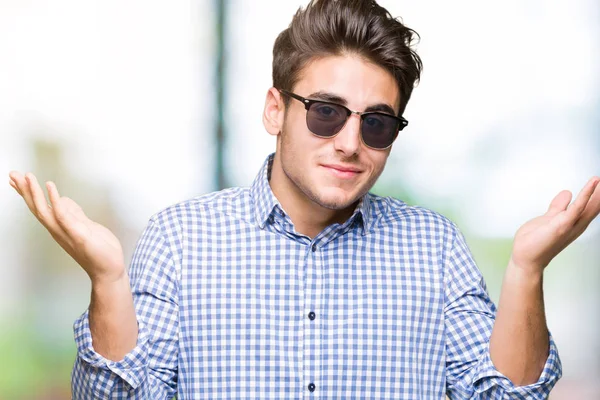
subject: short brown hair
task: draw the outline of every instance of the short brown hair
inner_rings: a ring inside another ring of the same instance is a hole
[[[375,0],[311,0],[305,9],[299,8],[288,27],[280,33],[275,42],[273,50],[273,87],[292,91],[299,78],[299,74],[309,61],[321,57],[354,53],[382,67],[393,75],[398,85],[400,96],[399,116],[403,114],[415,84],[419,80],[422,68],[421,59],[411,47],[418,37],[417,33],[392,16],[386,9],[378,5]],[[286,106],[289,100],[286,96]]]

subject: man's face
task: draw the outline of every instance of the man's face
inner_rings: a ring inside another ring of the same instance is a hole
[[[365,146],[360,137],[360,116],[352,114],[341,131],[333,138],[321,138],[312,134],[306,124],[306,109],[300,101],[291,98],[277,144],[277,152],[280,158],[279,163],[275,162],[273,168],[282,167],[287,188],[325,208],[339,210],[349,207],[370,190],[382,172],[391,149],[377,150]],[[399,107],[399,93],[396,82],[392,75],[380,67],[354,55],[332,56],[315,60],[305,67],[296,86],[291,91],[306,98],[333,101],[342,104],[355,111],[363,111],[369,107],[386,105],[396,113]]]

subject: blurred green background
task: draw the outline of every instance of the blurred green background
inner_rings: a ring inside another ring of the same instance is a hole
[[[215,1],[152,1],[0,0],[0,166],[5,170],[33,171],[40,181],[54,180],[62,194],[76,200],[90,217],[109,227],[122,241],[128,260],[150,215],[170,204],[226,186],[250,184],[266,155],[274,149],[274,140],[263,129],[260,116],[270,81],[272,45],[277,34],[286,27],[296,9],[307,1],[245,0]],[[551,199],[563,188],[578,192],[590,176],[600,174],[600,60],[600,3],[590,0],[551,2],[511,0],[495,4],[466,0],[451,2],[379,1],[422,36],[418,48],[426,68],[404,116],[411,122],[396,142],[385,171],[373,191],[442,212],[461,227],[489,286],[490,295],[497,302],[504,269],[511,251],[512,235],[522,223],[546,211]],[[69,379],[75,351],[71,324],[89,303],[89,283],[83,271],[52,241],[8,184],[0,188],[2,219],[0,227],[0,399],[70,399]],[[555,259],[545,274],[546,315],[563,361],[564,376],[552,393],[551,399],[600,399],[600,222],[594,221],[584,235]]]

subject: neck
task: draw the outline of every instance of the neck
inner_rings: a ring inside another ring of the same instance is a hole
[[[276,152],[271,171],[271,178],[269,182],[272,191],[284,210],[291,219],[296,231],[311,238],[315,237],[328,226],[335,223],[344,223],[353,213],[358,203],[358,201],[346,208],[338,210],[326,208],[320,205],[305,195],[288,177],[284,172],[278,156],[280,154]]]

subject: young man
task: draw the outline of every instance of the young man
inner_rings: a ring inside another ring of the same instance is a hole
[[[78,353],[73,372],[73,395],[75,399],[104,398],[156,399],[247,398],[275,399],[304,398],[441,399],[447,393],[450,398],[545,398],[561,375],[560,360],[545,323],[542,287],[543,270],[555,255],[577,238],[600,211],[599,177],[592,178],[572,204],[570,192],[560,192],[552,202],[547,213],[524,224],[517,233],[504,280],[498,312],[486,293],[485,285],[457,225],[435,212],[367,193],[382,172],[398,132],[407,124],[402,115],[422,65],[409,46],[414,34],[372,0],[318,0],[297,13],[274,43],[273,88],[268,89],[263,118],[266,130],[277,138],[276,152],[268,157],[250,188],[232,188],[174,205],[154,215],[139,242],[128,272],[119,242],[107,229],[89,220],[72,200],[60,196],[54,184],[47,183],[50,206],[34,176],[11,173],[11,183],[59,244],[87,271],[93,284],[90,308],[74,324]]]

